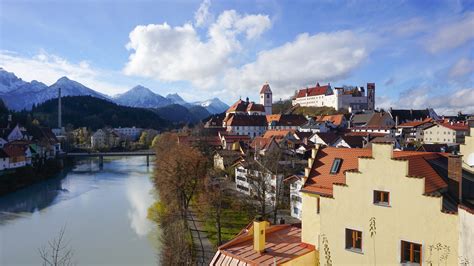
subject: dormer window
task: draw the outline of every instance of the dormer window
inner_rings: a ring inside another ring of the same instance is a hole
[[[340,168],[342,161],[342,159],[340,158],[335,158],[331,167],[330,174],[337,174]]]

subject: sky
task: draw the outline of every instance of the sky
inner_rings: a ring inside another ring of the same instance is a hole
[[[230,104],[242,97],[257,100],[259,89],[268,81],[274,94],[274,100],[287,99],[298,89],[319,84],[366,86],[369,82],[376,82],[376,106],[382,108],[434,108],[439,113],[452,114],[460,110],[474,114],[474,1],[449,0],[411,1],[340,1],[326,0],[312,1],[214,0],[194,1],[68,0],[0,0],[0,66],[27,81],[37,80],[50,85],[62,76],[66,76],[102,93],[113,95],[123,92],[139,84],[145,86],[162,95],[177,92],[186,100],[193,101],[217,97]]]

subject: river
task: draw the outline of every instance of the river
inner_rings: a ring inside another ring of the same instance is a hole
[[[123,157],[104,161],[104,166],[100,170],[97,160],[82,160],[77,162],[73,168],[57,177],[31,186],[22,190],[0,197],[0,265],[42,265],[38,250],[50,240],[57,237],[61,227],[65,228],[64,236],[73,252],[73,260],[78,265],[157,265],[160,247],[158,239],[159,229],[157,225],[147,219],[147,209],[154,202],[155,198],[150,178],[154,166],[147,167],[145,157]]]

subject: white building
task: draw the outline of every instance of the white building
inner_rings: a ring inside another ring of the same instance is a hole
[[[301,220],[302,212],[302,198],[300,190],[304,184],[304,176],[300,175],[292,175],[284,180],[284,182],[288,183],[290,187],[290,212],[292,217],[296,218]]]
[[[118,133],[128,139],[132,141],[134,141],[138,140],[143,130],[142,128],[130,127],[123,127],[125,128],[120,127],[118,128],[114,128],[114,131]]]
[[[452,123],[440,123],[434,124],[428,127],[423,130],[423,141],[426,143],[442,143],[446,144],[463,143],[465,136],[469,133],[469,128],[467,124],[463,123],[456,123],[450,122]]]
[[[277,189],[281,184],[283,176],[281,174],[275,175],[267,171],[252,170],[245,167],[245,163],[240,162],[235,168],[236,186],[236,190],[244,194],[251,196],[256,195],[256,185],[251,184],[254,181],[249,178],[250,175],[254,178],[261,178],[265,181],[260,184],[264,184],[266,192],[266,199],[271,202],[275,200]],[[283,193],[283,188],[281,187],[280,193]]]
[[[350,112],[362,110],[375,110],[375,83],[367,83],[367,94],[363,87],[345,88],[332,88],[330,84],[321,87],[318,83],[315,87],[302,89],[297,92],[293,100],[293,105],[298,105],[308,107],[332,107],[337,110],[346,109],[350,111]]]

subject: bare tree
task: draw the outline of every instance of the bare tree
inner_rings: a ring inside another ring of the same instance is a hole
[[[39,253],[42,260],[42,266],[64,266],[75,265],[72,261],[73,255],[73,251],[70,247],[68,242],[65,242],[64,237],[65,231],[65,227],[62,227],[57,237],[47,242],[49,244],[39,249]]]

